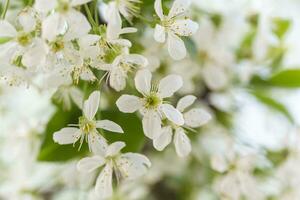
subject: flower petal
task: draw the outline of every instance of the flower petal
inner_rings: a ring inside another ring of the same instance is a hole
[[[126,80],[127,76],[125,72],[121,69],[118,67],[114,67],[111,71],[109,75],[110,76],[109,83],[110,81],[110,86],[114,89],[119,92],[120,91],[124,89],[125,89],[126,85]]]
[[[113,1],[109,3],[107,17],[108,15],[108,19],[106,35],[107,39],[110,40],[118,39],[120,35],[122,27],[122,21],[118,8],[115,1],[114,3]]]
[[[147,112],[146,112],[143,118],[142,123],[143,124],[143,128],[145,135],[151,139],[156,139],[161,133],[161,119],[159,115],[156,111],[150,110]]]
[[[99,133],[95,132],[96,133],[90,133],[88,136],[88,142],[89,150],[95,154],[104,156],[105,154],[106,148],[107,150],[108,145],[105,138],[101,135]]]
[[[83,95],[82,91],[75,87],[71,87],[69,93],[70,91],[70,94],[71,98],[76,105],[81,109],[82,109],[82,103],[84,98]]]
[[[166,38],[166,34],[165,27],[162,26],[158,24],[155,26],[154,34],[154,38],[157,42],[162,43],[164,43]]]
[[[108,147],[105,154],[106,157],[110,157],[115,156],[120,153],[121,149],[122,149],[127,145],[123,142],[115,142],[110,145]]]
[[[209,121],[210,121],[212,117],[211,116],[208,112],[204,110],[199,108],[194,108],[196,109],[191,109],[191,110],[185,113],[184,114],[184,118],[186,125],[191,126],[189,127],[195,128],[199,127],[205,124]]]
[[[105,159],[102,157],[98,155],[91,157],[87,157],[80,160],[77,164],[77,169],[78,171],[90,173],[91,172],[105,164]]]
[[[71,0],[71,6],[75,7],[76,6],[82,5],[92,1],[93,0]]]
[[[182,112],[187,108],[193,104],[197,98],[195,96],[191,95],[186,95],[188,96],[183,97],[178,101],[177,106],[176,108],[181,112]]]
[[[32,32],[36,27],[36,20],[34,16],[34,13],[30,10],[25,10],[27,11],[20,12],[18,16],[18,21],[22,27],[23,31],[25,31],[27,33]]]
[[[22,64],[27,67],[31,68],[35,67],[39,67],[39,65],[41,65],[46,62],[47,49],[46,45],[42,40],[38,39],[36,39],[33,43],[31,48],[28,49],[24,54],[22,58]]]
[[[172,139],[172,128],[169,126],[162,128],[162,132],[160,136],[153,141],[153,144],[155,148],[156,149],[160,151],[164,150],[167,145],[169,145]]]
[[[187,52],[186,51],[185,45],[181,38],[180,38],[176,35],[173,33],[169,32],[168,35],[168,50],[171,57],[175,60],[181,60],[186,57]]]
[[[150,94],[151,86],[151,82],[152,76],[151,72],[147,69],[142,69],[137,72],[135,78],[135,86],[136,88],[141,94],[146,95]]]
[[[184,124],[184,119],[182,113],[180,112],[175,108],[172,105],[168,104],[162,104],[160,108],[161,108],[162,111],[169,120],[178,125],[181,126]]]
[[[171,96],[183,86],[183,81],[181,76],[177,75],[169,75],[165,77],[159,82],[158,93],[161,98],[171,97],[169,96]]]
[[[57,143],[62,145],[67,144],[71,144],[76,142],[80,137],[81,132],[80,131],[78,128],[64,128],[59,131],[55,132],[53,135],[53,140]]]
[[[151,167],[151,163],[149,159],[145,156],[141,154],[135,153],[124,153],[126,154],[122,154],[116,161],[118,169],[120,170],[124,178],[128,180],[132,180],[142,176],[146,173],[149,167]]]
[[[162,7],[162,3],[161,0],[155,0],[154,6],[155,10],[156,13],[161,20],[163,20],[164,16]]]
[[[180,36],[190,36],[194,34],[195,34],[199,27],[199,25],[195,22],[189,19],[184,19],[186,20],[177,20],[172,24],[171,29],[173,32]]]
[[[224,68],[218,66],[208,65],[204,67],[202,73],[203,73],[203,77],[206,84],[211,90],[219,90],[224,89],[227,85],[229,81],[228,75],[224,69]]]
[[[68,28],[68,24],[67,23],[58,13],[55,13],[50,15],[43,20],[42,25],[42,38],[47,40],[50,41],[54,41],[57,36],[61,34],[61,35],[65,34]]]
[[[178,128],[177,130],[176,128],[174,139],[175,149],[178,156],[183,157],[187,156],[191,151],[191,144],[189,139],[182,128]]]
[[[102,129],[107,130],[113,132],[124,133],[123,129],[117,124],[115,122],[108,120],[101,120],[96,122],[96,127]]]
[[[117,100],[116,104],[118,108],[121,112],[128,113],[132,113],[136,111],[141,108],[142,104],[142,102],[140,98],[132,95],[123,95]]]
[[[65,37],[66,40],[70,41],[74,39],[77,39],[89,33],[91,29],[91,25],[90,24],[84,15],[80,12],[74,9],[71,9],[65,17],[65,19],[68,25],[68,30],[64,37]]]
[[[176,17],[185,13],[187,9],[190,5],[191,4],[191,0],[175,0],[169,13],[168,16],[170,18]]]
[[[17,35],[17,31],[16,30],[9,22],[2,20],[0,20],[0,37],[15,37]]]
[[[35,0],[35,4],[34,5],[35,9],[36,9],[41,12],[45,12],[45,13],[50,11],[54,9],[55,9],[55,8],[57,5],[57,1],[55,0]]]
[[[131,27],[125,27],[127,28],[123,28],[121,29],[119,34],[125,34],[130,33],[134,33],[138,31],[138,29]]]
[[[112,182],[112,176],[113,170],[111,165],[109,164],[107,164],[102,171],[98,177],[96,181],[95,191],[97,196],[101,198],[101,199],[105,199],[111,197],[113,193]]]
[[[83,110],[84,115],[90,120],[92,120],[97,112],[99,107],[100,99],[100,92],[98,91],[94,91],[84,103]]]
[[[130,55],[126,55],[124,58],[125,61],[139,66],[140,67],[146,67],[148,65],[148,61],[146,57],[136,54],[128,54]]]

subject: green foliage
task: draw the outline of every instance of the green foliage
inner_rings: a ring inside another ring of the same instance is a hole
[[[268,159],[272,162],[274,166],[278,166],[286,160],[289,154],[289,151],[286,149],[282,149],[284,150],[274,151],[268,151],[266,156],[267,156]]]
[[[219,14],[212,14],[210,17],[211,21],[212,21],[216,28],[218,28],[222,25],[223,21],[222,16]]]
[[[237,58],[239,60],[247,58],[251,58],[253,53],[252,52],[252,45],[254,40],[257,33],[257,31],[255,28],[253,29],[247,33],[243,40],[242,40],[241,44],[239,48],[236,52]]]
[[[142,125],[141,124],[141,120],[134,114],[126,114],[122,113],[117,110],[107,110],[101,112],[101,118],[104,119],[108,119],[113,121],[120,125],[123,129],[124,130],[124,134],[113,133],[105,131],[104,130],[105,137],[108,141],[110,143],[118,141],[122,141],[126,143],[126,147],[124,148],[124,152],[139,152],[143,146],[145,142],[145,137],[143,133]]]
[[[283,39],[290,27],[291,23],[289,20],[279,18],[275,18],[274,20],[273,18],[273,28],[272,26],[274,34],[280,39]]]
[[[289,70],[284,70],[277,73],[270,77],[271,78],[266,81],[273,86],[289,88],[293,88],[300,87],[300,69],[287,69]]]
[[[277,101],[265,93],[264,92],[256,91],[251,93],[256,97],[257,101],[258,100],[265,105],[266,105],[270,108],[281,113],[285,116],[292,122],[294,121],[293,118],[285,106],[281,103]]]
[[[288,69],[280,71],[274,74],[269,77],[263,78],[259,76],[254,76],[251,81],[251,84],[255,86],[264,87],[276,87],[288,89],[292,89],[299,88],[300,86],[300,69],[295,69],[297,68],[293,69]]]

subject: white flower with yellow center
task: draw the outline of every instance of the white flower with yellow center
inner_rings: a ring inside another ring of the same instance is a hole
[[[101,69],[104,70],[108,71],[109,81],[110,86],[117,91],[120,91],[126,88],[126,80],[127,79],[128,73],[137,68],[143,68],[147,66],[148,64],[148,60],[144,57],[140,55],[136,54],[130,54],[128,49],[126,47],[123,52],[115,58],[112,64],[105,64],[101,66]]]
[[[64,33],[67,28],[68,32],[66,36],[68,39],[76,37],[80,37],[88,33],[91,28],[91,26],[86,18],[82,13],[75,9],[76,7],[87,3],[92,0],[36,0],[34,6],[37,10],[46,15],[49,14],[43,21],[42,26],[43,31],[45,36],[45,34],[50,35],[47,37],[53,37],[52,35],[56,36]]]
[[[83,115],[79,119],[79,125],[74,125],[79,127],[70,127],[64,128],[59,131],[55,132],[53,136],[54,141],[62,145],[67,144],[73,144],[80,140],[80,147],[86,138],[90,151],[96,152],[105,150],[107,143],[105,139],[97,130],[97,128],[119,133],[123,133],[122,128],[117,124],[109,120],[98,120],[100,121],[95,120],[95,116],[98,110],[99,105],[100,101],[100,91],[95,91],[89,96],[88,100],[85,101],[83,105]]]
[[[125,142],[116,142],[108,146],[104,154],[97,154],[91,157],[87,157],[80,160],[77,165],[77,169],[81,172],[89,173],[94,171],[99,168],[103,168],[96,181],[95,189],[96,195],[102,199],[108,198],[112,196],[113,192],[112,182],[113,174],[114,173],[119,181],[122,180],[133,180],[145,174],[148,169],[151,165],[151,163],[148,158],[141,154],[135,153],[120,153],[121,149],[125,147]]]
[[[176,60],[182,60],[186,55],[186,49],[183,40],[179,37],[184,36],[190,36],[194,34],[198,29],[199,25],[185,16],[185,13],[190,4],[190,0],[175,0],[172,7],[167,16],[163,14],[162,4],[161,0],[156,0],[154,5],[156,13],[161,20],[160,24],[156,24],[155,30],[154,37],[157,42],[164,43],[166,40],[166,34],[167,36],[168,50],[171,57]]]
[[[130,22],[133,16],[135,16],[139,15],[140,11],[140,4],[143,2],[140,0],[116,0],[110,2],[107,8],[107,15],[106,17],[108,21],[115,22],[121,20],[121,15],[126,18],[126,20]]]
[[[158,87],[151,84],[152,75],[150,71],[146,69],[144,69],[137,72],[135,79],[135,84],[136,88],[143,96],[142,98],[131,95],[123,95],[118,99],[116,103],[120,111],[126,113],[132,113],[138,110],[142,113],[143,117],[142,123],[145,135],[151,139],[155,139],[159,136],[161,132],[161,128],[162,120],[165,116],[167,118],[175,124],[180,125],[184,125],[184,120],[183,116],[178,109],[167,103],[164,99],[170,97],[177,91],[182,87],[183,83],[181,77],[177,75],[169,75],[164,78],[159,82]]]
[[[20,67],[27,67],[33,70],[37,67],[45,62],[45,56],[47,49],[45,44],[37,35],[37,28],[38,20],[36,15],[34,11],[30,9],[26,9],[19,13],[17,20],[19,27],[16,28],[8,22],[0,19],[0,38],[2,46],[2,50],[1,55],[5,61],[13,65]]]
[[[178,156],[182,157],[186,156],[190,153],[192,148],[190,140],[185,133],[185,129],[196,128],[200,127],[206,123],[211,119],[211,115],[206,111],[202,109],[198,108],[194,108],[189,110],[185,112],[186,109],[192,105],[196,101],[196,97],[192,95],[187,95],[179,100],[176,108],[183,113],[185,124],[181,126],[171,123],[171,124],[164,127],[160,136],[153,141],[153,145],[157,150],[162,151],[165,147],[171,143],[173,135],[175,136],[173,138],[176,152]]]

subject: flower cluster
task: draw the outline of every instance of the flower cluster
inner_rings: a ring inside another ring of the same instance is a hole
[[[292,200],[300,199],[298,169],[300,165],[299,136],[299,93],[296,89],[300,88],[299,51],[299,3],[293,0],[279,1],[244,0],[234,1],[159,0],[4,0],[0,4],[0,169],[0,199],[19,200],[63,199],[96,200],[184,199],[191,200]]]
[[[161,151],[170,143],[174,131],[174,142],[178,156],[183,157],[188,155],[191,151],[191,145],[185,131],[201,126],[211,118],[209,113],[201,109],[192,109],[187,112],[182,112],[196,100],[196,96],[187,96],[178,101],[177,109],[165,99],[172,97],[183,85],[183,79],[178,75],[169,75],[165,77],[156,85],[152,79],[152,74],[147,67],[150,61],[144,56],[139,54],[131,53],[132,41],[121,37],[123,34],[134,33],[138,31],[135,27],[123,27],[122,16],[130,22],[138,13],[138,7],[139,1],[111,1],[106,11],[107,24],[99,24],[99,17],[95,11],[95,17],[91,15],[89,4],[92,0],[36,0],[32,7],[27,7],[19,13],[15,25],[5,20],[0,20],[0,31],[2,54],[3,58],[1,62],[5,66],[5,70],[1,71],[1,77],[11,85],[32,85],[37,84],[38,79],[42,79],[42,88],[55,88],[56,92],[54,96],[65,104],[65,108],[70,109],[73,100],[82,111],[82,115],[78,120],[78,124],[71,124],[53,134],[53,140],[60,145],[74,144],[79,141],[79,151],[86,140],[90,151],[96,156],[82,159],[78,164],[78,170],[91,172],[99,167],[105,166],[97,180],[95,188],[99,197],[106,198],[112,196],[112,175],[114,171],[118,179],[133,179],[145,174],[147,168],[151,165],[149,160],[143,155],[131,153],[121,154],[120,150],[126,145],[122,142],[116,142],[110,145],[98,129],[120,133],[124,132],[120,126],[112,121],[104,119],[96,119],[100,102],[100,93],[102,80],[106,78],[108,85],[117,92],[125,90],[127,79],[134,78],[136,89],[142,96],[123,95],[117,100],[116,104],[121,112],[132,113],[139,110],[142,116],[143,131],[147,137],[153,140],[154,147]],[[167,16],[163,14],[162,4],[161,0],[156,0],[153,6],[159,19],[155,27],[154,37],[157,42],[163,43],[167,40],[170,56],[177,61],[186,57],[186,51],[182,36],[192,36],[197,30],[199,26],[185,15],[190,3],[180,0],[174,2]],[[84,102],[84,95],[76,86],[83,81],[92,84],[96,83],[98,88]],[[85,11],[81,12],[82,7]]]

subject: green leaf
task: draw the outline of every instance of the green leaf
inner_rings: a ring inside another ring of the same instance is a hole
[[[222,26],[223,20],[223,19],[221,15],[219,14],[212,14],[210,17],[211,20],[216,28],[220,28],[221,24]]]
[[[286,149],[282,149],[284,150],[274,151],[267,151],[267,155],[266,155],[269,160],[275,165],[273,166],[278,166],[284,162],[287,158],[289,154],[289,151]]]
[[[270,108],[281,113],[288,118],[289,121],[293,123],[294,121],[293,117],[292,116],[287,109],[283,104],[277,101],[271,97],[262,92],[256,91],[255,92],[251,92],[253,96],[255,96],[257,100],[258,100],[262,103],[266,105]]]
[[[276,73],[269,77],[264,78],[258,75],[254,76],[253,77],[251,81],[251,85],[255,86],[264,87],[276,87],[288,89],[295,89],[300,87],[300,69],[286,69],[288,70],[283,70]]]
[[[10,41],[11,39],[12,41],[12,37],[0,37],[0,45],[4,44]]]
[[[126,143],[126,147],[124,148],[124,152],[139,152],[144,145],[145,141],[145,137],[143,131],[141,121],[135,114],[125,114],[120,112],[116,110],[108,110],[106,111],[102,111],[101,114],[101,119],[106,119],[111,120],[115,122],[121,126],[123,128],[124,132],[123,134],[115,133],[104,131],[105,135],[105,137],[108,141],[110,143],[118,141],[122,141]]]
[[[255,28],[252,29],[252,30],[248,32],[241,42],[240,48],[236,50],[237,59],[240,60],[246,58],[251,58],[253,56],[252,49],[252,45],[257,33],[257,29]]]
[[[287,69],[289,70],[284,70],[277,73],[272,76],[267,80],[266,79],[267,83],[268,83],[273,86],[289,88],[296,88],[300,87],[300,69]]]
[[[280,18],[277,18],[273,19],[273,31],[278,38],[281,39],[285,36],[290,27],[291,22],[288,20]]]

